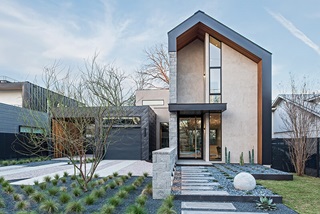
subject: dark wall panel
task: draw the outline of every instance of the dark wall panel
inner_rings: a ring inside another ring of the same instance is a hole
[[[110,137],[109,138],[110,142],[105,159],[114,160],[141,160],[141,129],[139,128],[124,128],[117,131],[114,131]]]

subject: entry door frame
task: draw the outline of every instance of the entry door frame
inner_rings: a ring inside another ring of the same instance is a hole
[[[205,114],[198,114],[200,115],[194,114],[186,114],[180,115],[178,112],[177,115],[177,143],[178,159],[198,160],[203,160],[204,158],[203,154],[204,152],[204,124],[203,115]],[[192,118],[197,117],[201,119],[201,131],[200,129],[202,145],[201,148],[201,156],[200,158],[196,158],[180,157],[180,118],[184,118],[185,117],[190,117]]]

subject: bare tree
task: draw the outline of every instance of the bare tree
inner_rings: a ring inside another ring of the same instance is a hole
[[[293,76],[291,76],[291,93],[289,94],[282,95],[283,101],[280,105],[282,112],[280,115],[283,123],[283,128],[286,132],[287,137],[285,140],[289,148],[289,152],[291,161],[295,169],[296,173],[300,176],[304,175],[306,162],[315,151],[316,145],[316,137],[318,137],[319,129],[319,116],[317,110],[317,104],[310,101],[310,98],[315,95],[309,94],[309,91],[307,87],[308,85],[305,79],[300,86],[294,80]]]
[[[42,129],[42,133],[30,133],[27,142],[16,142],[24,148],[18,152],[30,155],[42,154],[47,151],[54,151],[54,157],[67,157],[74,167],[75,174],[79,174],[78,182],[85,192],[88,188],[88,184],[92,179],[95,172],[98,166],[105,156],[108,148],[111,142],[110,137],[114,132],[113,125],[119,122],[121,117],[125,114],[124,106],[129,102],[131,95],[123,89],[123,85],[127,81],[127,77],[112,65],[102,66],[97,63],[97,55],[89,62],[87,62],[85,71],[81,72],[81,77],[72,78],[70,69],[60,78],[63,70],[57,62],[52,66],[44,68],[44,78],[47,103],[39,103],[39,105],[46,105],[49,121],[43,121],[43,118],[38,118],[37,113],[31,110],[29,115],[23,115],[24,119]],[[92,157],[88,158],[88,152],[92,153]]]
[[[138,72],[139,73],[144,77],[144,82],[143,86],[152,87],[163,87],[168,88],[169,84],[169,65],[170,67],[168,52],[166,46],[162,44],[159,44],[145,50],[146,58],[146,63],[142,66]]]

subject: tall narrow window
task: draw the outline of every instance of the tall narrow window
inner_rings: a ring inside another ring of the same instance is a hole
[[[210,103],[221,103],[221,42],[212,37],[210,37],[210,48],[209,46],[210,54],[210,73],[209,71],[210,79],[209,83],[210,85]]]

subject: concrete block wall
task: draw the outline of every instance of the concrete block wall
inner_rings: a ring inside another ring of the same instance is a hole
[[[177,148],[175,147],[171,147],[169,148],[164,148],[159,150],[153,151],[152,160],[153,158],[153,176],[152,180],[153,192],[153,199],[163,199],[170,195],[171,193],[171,189],[173,174],[174,167],[177,160]]]

